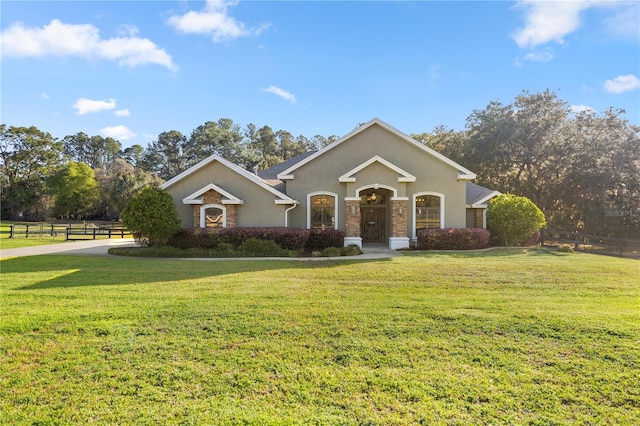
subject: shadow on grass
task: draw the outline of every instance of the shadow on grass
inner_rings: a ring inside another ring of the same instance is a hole
[[[433,257],[438,256],[458,258],[494,258],[526,255],[531,256],[566,256],[573,253],[562,253],[549,249],[537,247],[497,247],[487,249],[462,251],[464,250],[416,250],[400,251],[404,256],[411,257]]]
[[[361,260],[311,260],[307,261],[287,260],[269,260],[259,259],[207,261],[184,259],[133,258],[88,257],[86,256],[48,255],[6,259],[1,262],[2,274],[36,274],[43,275],[36,283],[12,288],[19,290],[30,290],[111,285],[146,284],[199,279],[226,275],[270,271],[300,270],[322,268],[333,268],[346,265],[387,262],[391,259]],[[13,286],[4,284],[5,290]]]

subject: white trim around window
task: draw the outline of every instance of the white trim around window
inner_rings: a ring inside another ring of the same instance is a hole
[[[322,191],[315,192],[309,193],[307,195],[307,222],[306,220],[307,229],[311,229],[311,198],[315,196],[326,196],[334,198],[334,213],[333,219],[334,217],[333,229],[338,229],[338,194],[332,192]]]
[[[227,215],[226,206],[219,204],[208,204],[200,206],[200,228],[206,228],[206,210],[210,208],[216,208],[222,210],[223,220],[222,228],[226,228]]]
[[[440,228],[445,228],[445,195],[441,193],[429,191],[422,192],[416,193],[412,195],[412,218],[413,216],[412,225],[412,239],[415,241],[417,237],[416,220],[416,198],[423,196],[435,196],[440,198]]]

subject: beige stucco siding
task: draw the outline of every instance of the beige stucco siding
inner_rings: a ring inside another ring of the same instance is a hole
[[[284,211],[287,206],[275,204],[275,195],[217,161],[213,161],[190,174],[188,178],[178,181],[165,190],[174,198],[183,227],[193,227],[193,206],[183,204],[183,199],[209,184],[213,183],[224,190],[244,201],[245,203],[237,206],[237,226],[284,226]]]
[[[466,207],[465,203],[466,187],[464,181],[458,181],[458,170],[378,125],[374,125],[362,132],[356,134],[309,162],[293,171],[294,179],[287,181],[287,194],[304,204],[292,211],[291,219],[295,226],[306,226],[306,193],[324,190],[339,194],[339,227],[344,230],[344,197],[355,197],[357,188],[377,184],[396,188],[398,197],[409,197],[409,210],[411,210],[413,194],[429,191],[445,194],[445,227],[466,227]],[[398,182],[398,173],[377,161],[355,173],[356,182],[340,183],[337,179],[377,155],[417,178],[415,182]],[[409,211],[409,224],[413,222],[413,212]],[[411,224],[406,233],[412,234]]]

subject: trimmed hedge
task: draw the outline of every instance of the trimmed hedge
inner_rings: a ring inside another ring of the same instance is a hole
[[[210,229],[194,228],[189,228],[183,229],[174,234],[169,240],[169,245],[179,248],[196,248],[215,249],[221,244],[230,244],[236,248],[240,247],[244,242],[252,238],[260,240],[272,241],[282,248],[288,250],[301,250],[305,248],[309,237],[309,233],[306,229],[296,228],[272,227],[241,227],[237,228]]]
[[[272,241],[282,248],[289,250],[299,250],[304,249],[309,238],[309,231],[301,228],[273,227],[239,227],[235,228],[225,228],[218,230],[223,241],[233,244],[237,248],[248,239],[253,238]]]
[[[168,245],[182,249],[196,248],[207,249],[216,249],[223,242],[218,230],[214,229],[191,228],[182,229],[174,234],[169,238]]]
[[[324,230],[315,229],[309,230],[298,228],[272,227],[239,227],[235,228],[213,229],[191,228],[185,228],[172,235],[168,242],[170,246],[183,249],[194,248],[215,249],[221,244],[229,244],[238,249],[243,243],[250,239],[272,241],[285,250],[297,250],[320,251],[330,247],[343,248],[345,236],[345,232],[341,230],[328,229]]]
[[[341,230],[329,229],[321,230],[323,229],[311,229],[308,241],[306,245],[307,249],[312,251],[323,250],[330,247],[342,248],[344,246],[345,232]]]
[[[481,228],[447,228],[443,229],[424,229],[417,232],[417,240],[418,248],[424,250],[469,250],[485,248],[488,245],[491,235],[489,231]]]

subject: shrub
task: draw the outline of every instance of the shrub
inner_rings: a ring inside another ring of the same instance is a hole
[[[221,241],[230,243],[237,247],[247,240],[253,238],[261,240],[266,240],[275,242],[279,247],[289,250],[299,250],[304,249],[309,238],[309,231],[305,229],[299,228],[271,227],[240,227],[236,228],[226,228],[220,230]]]
[[[180,221],[177,210],[172,197],[164,191],[155,187],[146,187],[134,196],[129,202],[122,212],[122,221],[125,227],[130,230],[139,244],[153,246],[166,244],[170,237],[180,229]]]
[[[325,257],[338,257],[342,255],[342,249],[337,247],[328,247],[323,250],[322,249],[321,255]]]
[[[218,247],[221,241],[221,238],[217,229],[188,228],[179,230],[168,239],[168,245],[182,249],[195,248],[214,249]]]
[[[347,256],[354,256],[362,254],[362,252],[358,246],[354,244],[349,244],[351,245],[342,248],[342,255]]]
[[[425,229],[418,231],[417,236],[418,248],[425,250],[467,250],[478,249],[486,247],[490,239],[490,232],[481,228],[448,228],[444,229]]]
[[[522,246],[528,247],[537,245],[540,241],[541,232],[538,230],[534,232],[522,243]]]
[[[278,244],[271,240],[267,240],[255,238],[250,238],[241,243],[238,249],[243,255],[255,257],[278,256],[287,256],[286,250],[283,250]]]
[[[519,197],[512,194],[503,194],[490,201],[487,213],[487,226],[493,234],[501,238],[507,246],[514,246],[523,244],[529,236],[543,227],[546,223],[544,215],[540,209],[529,199],[525,197]]]
[[[311,229],[309,232],[309,237],[306,245],[306,249],[311,251],[318,250],[322,250],[329,247],[334,247],[341,248],[344,246],[345,232],[341,230],[329,229],[321,230],[323,229]]]

